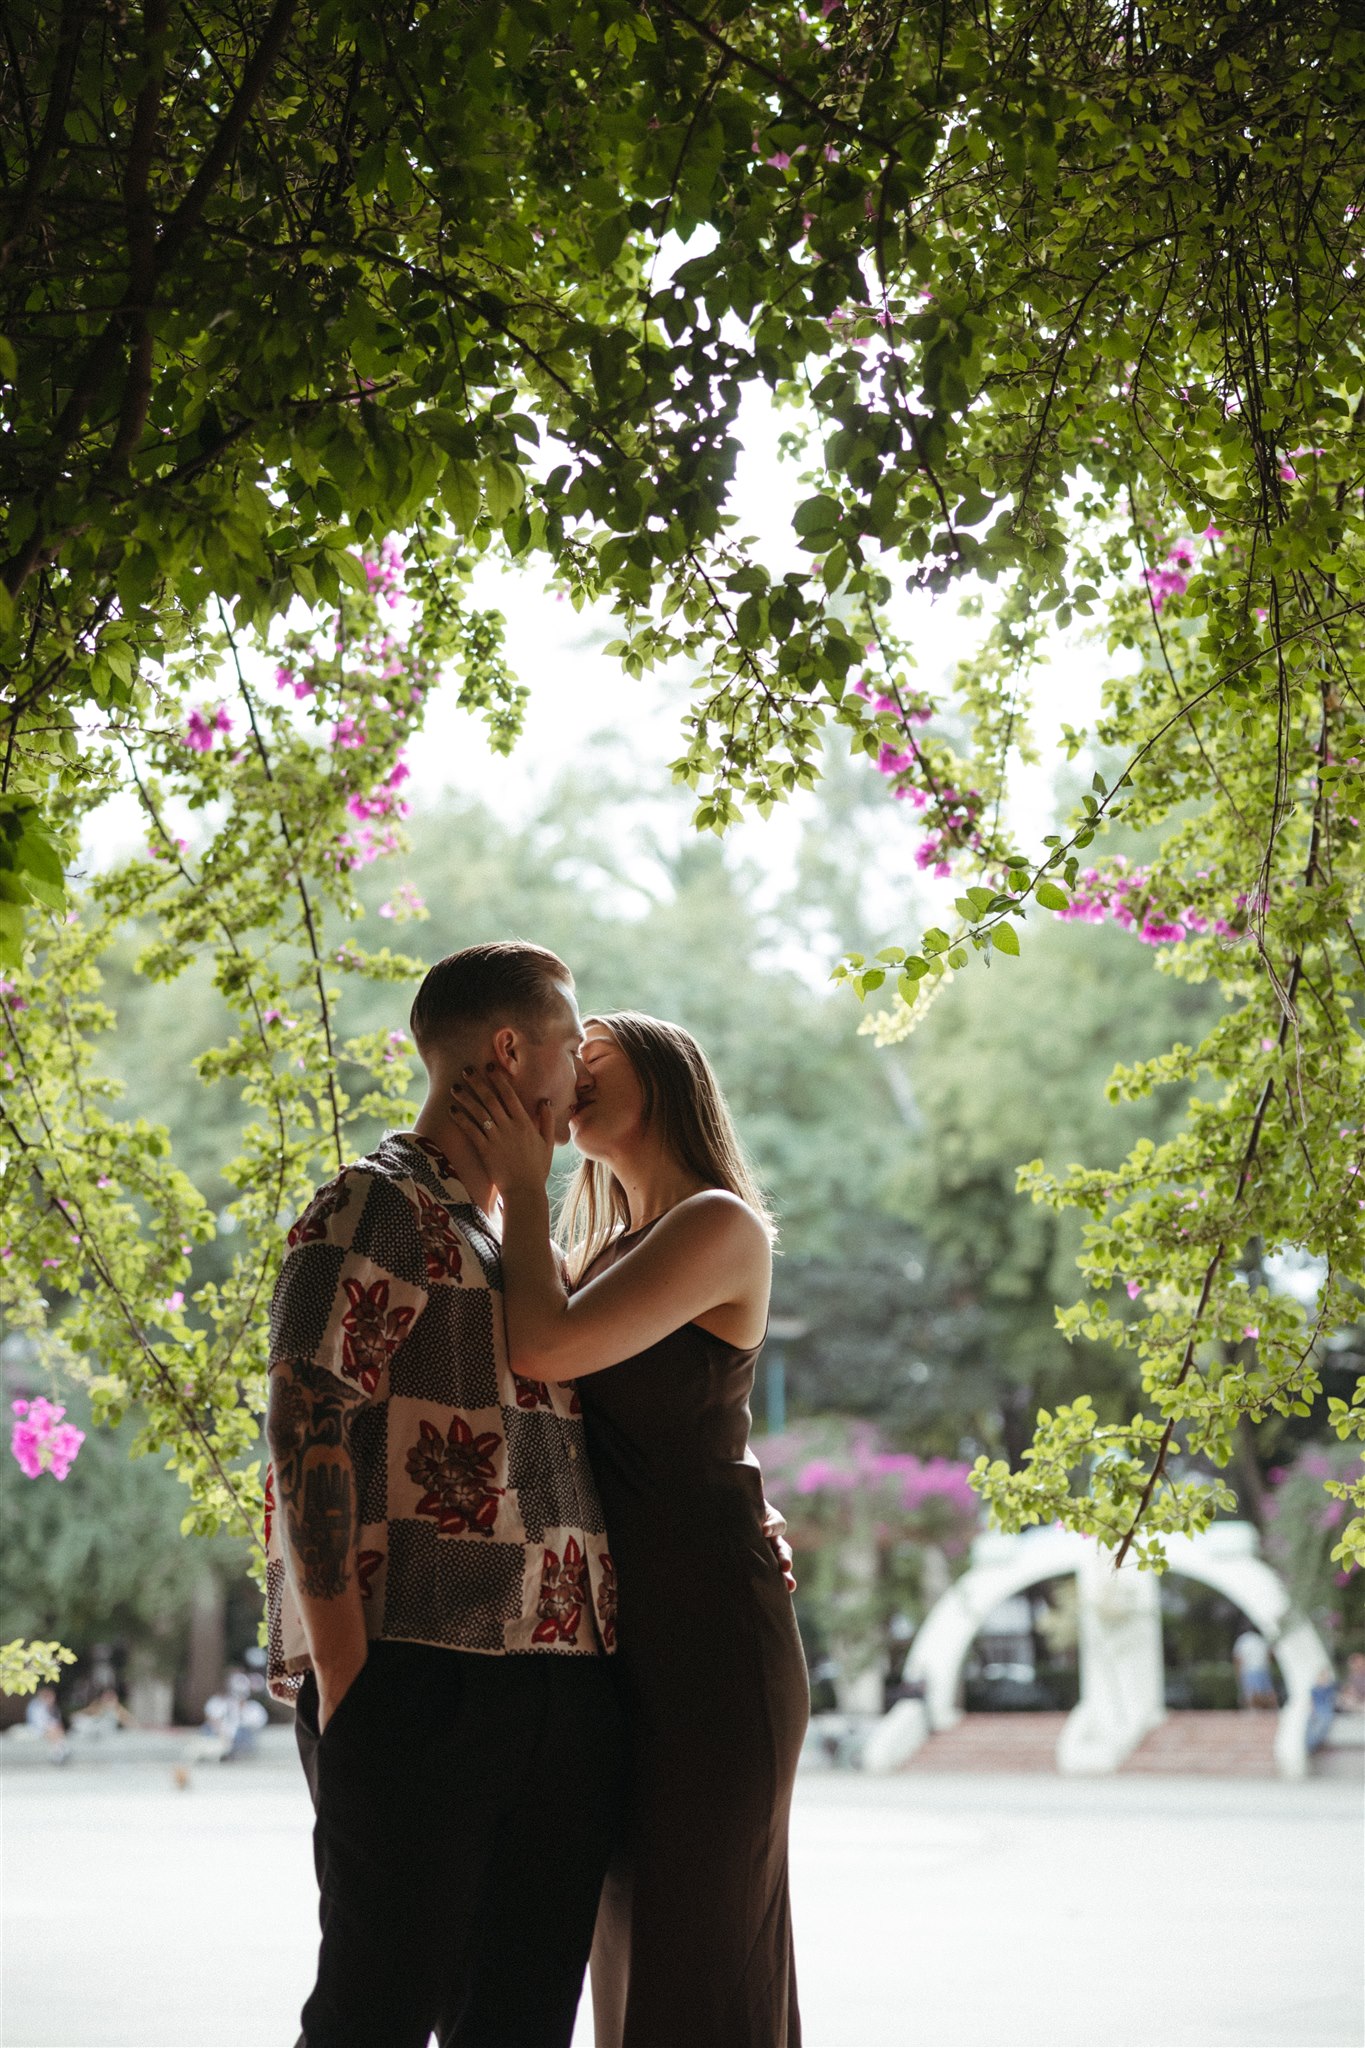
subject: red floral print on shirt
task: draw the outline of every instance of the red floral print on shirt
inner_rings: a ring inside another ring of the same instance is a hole
[[[427,1281],[460,1280],[463,1260],[461,1240],[452,1226],[447,1208],[419,1185],[415,1189],[419,1206],[417,1228],[425,1260]]]
[[[291,1249],[300,1244],[322,1240],[327,1235],[327,1226],[331,1217],[346,1207],[351,1199],[351,1191],[344,1174],[319,1190],[306,1209],[287,1234],[287,1244]]]
[[[614,1561],[606,1551],[600,1553],[599,1562],[601,1574],[597,1598],[597,1611],[602,1643],[607,1651],[615,1649],[616,1635],[618,1590]]]
[[[586,1559],[576,1540],[570,1536],[566,1545],[562,1564],[556,1552],[546,1547],[537,1611],[538,1621],[531,1639],[533,1643],[575,1642],[588,1595],[588,1576]]]
[[[547,1384],[512,1372],[516,1405],[520,1410],[531,1411],[540,1408],[553,1409]]]
[[[367,1600],[371,1595],[374,1577],[378,1567],[384,1562],[384,1552],[376,1550],[360,1550],[357,1554],[357,1576],[362,1598]]]
[[[416,1507],[415,1514],[434,1518],[440,1534],[492,1533],[504,1488],[492,1483],[496,1470],[494,1456],[503,1442],[496,1432],[485,1432],[475,1437],[463,1416],[455,1414],[446,1437],[434,1423],[421,1420],[419,1441],[409,1450],[406,1461],[407,1475],[425,1490]]]
[[[360,1385],[366,1394],[373,1394],[382,1373],[414,1319],[415,1311],[409,1304],[389,1310],[389,1282],[378,1280],[367,1290],[360,1281],[347,1276],[342,1283],[351,1308],[341,1321],[344,1337],[342,1371]]]

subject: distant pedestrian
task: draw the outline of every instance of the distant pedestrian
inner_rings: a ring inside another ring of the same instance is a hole
[[[1326,1745],[1330,1735],[1337,1707],[1338,1687],[1335,1674],[1330,1665],[1323,1668],[1311,1689],[1310,1712],[1305,1734],[1305,1748],[1311,1757]]]
[[[60,1764],[66,1761],[69,1753],[65,1728],[58,1703],[58,1698],[55,1688],[49,1685],[41,1687],[29,1701],[25,1711],[25,1725],[47,1745],[51,1763]]]
[[[1236,1669],[1240,1705],[1252,1708],[1274,1708],[1278,1705],[1271,1668],[1269,1643],[1257,1630],[1247,1628],[1236,1640],[1233,1646],[1233,1658]]]

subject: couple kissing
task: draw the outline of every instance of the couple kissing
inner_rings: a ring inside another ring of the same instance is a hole
[[[766,1331],[774,1230],[710,1066],[686,1030],[635,1012],[581,1020],[569,967],[545,948],[509,941],[465,948],[431,967],[412,1006],[411,1031],[429,1078],[422,1114],[318,1192],[290,1233],[272,1305],[267,1522],[270,1687],[291,1701],[312,1802],[322,1930],[316,1983],[303,2009],[300,2048],[500,2048],[568,2048],[590,1956],[596,2048],[800,2048],[787,1876],[787,1814],[808,1711],[806,1669],[790,1603],[789,1557],[747,1439],[754,1365]],[[556,1224],[546,1190],[553,1149],[571,1138],[582,1158]]]

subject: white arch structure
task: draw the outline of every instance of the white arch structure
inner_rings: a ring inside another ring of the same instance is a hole
[[[1000,1603],[1047,1579],[1075,1575],[1078,1589],[1080,1696],[1058,1739],[1058,1769],[1074,1773],[1115,1771],[1147,1733],[1165,1718],[1159,1580],[1154,1572],[1140,1572],[1130,1563],[1116,1573],[1109,1555],[1090,1539],[1055,1527],[1018,1537],[985,1536],[974,1545],[972,1566],[935,1604],[916,1637],[905,1666],[905,1679],[923,1682],[928,1730],[948,1729],[961,1718],[956,1698],[968,1649],[985,1619]],[[1271,1646],[1285,1684],[1286,1702],[1278,1717],[1274,1754],[1282,1776],[1302,1776],[1307,1768],[1305,1737],[1313,1687],[1329,1659],[1313,1625],[1291,1612],[1288,1592],[1275,1572],[1258,1556],[1256,1531],[1247,1523],[1219,1523],[1197,1537],[1170,1537],[1165,1542],[1169,1570],[1209,1586],[1240,1608]]]

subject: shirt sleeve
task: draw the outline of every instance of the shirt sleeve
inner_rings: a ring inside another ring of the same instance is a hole
[[[270,1347],[271,1368],[284,1365],[327,1370],[367,1402],[386,1398],[391,1361],[410,1334],[427,1301],[426,1264],[413,1204],[395,1182],[363,1168],[351,1168],[318,1192],[288,1235],[286,1256],[272,1299]]]

